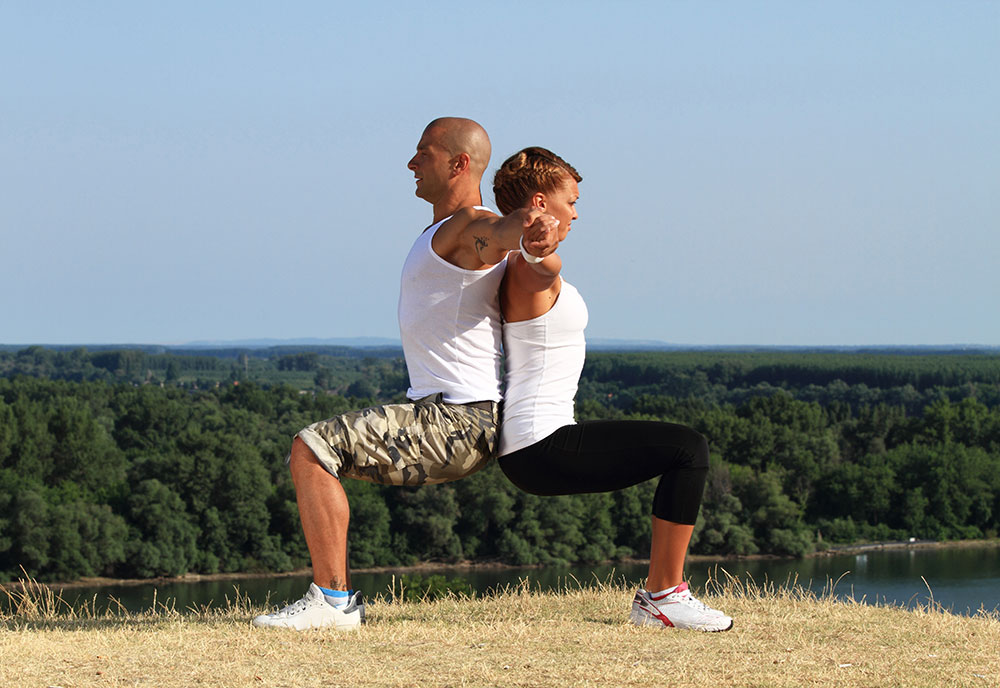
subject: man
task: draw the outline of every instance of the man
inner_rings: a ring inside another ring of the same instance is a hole
[[[557,247],[556,219],[539,211],[520,211],[501,218],[482,206],[480,183],[492,150],[485,130],[471,119],[440,118],[428,124],[408,165],[416,180],[416,195],[432,204],[434,223],[419,236],[404,263],[398,311],[402,342],[411,384],[407,396],[413,402],[366,409],[316,423],[302,430],[293,441],[289,461],[302,525],[313,566],[313,582],[304,598],[274,613],[254,618],[254,625],[301,629],[324,626],[351,629],[363,622],[364,610],[359,593],[351,592],[347,556],[349,505],[339,478],[349,477],[394,485],[423,485],[459,479],[480,470],[495,454],[497,442],[501,328],[498,294],[508,251],[519,248],[539,257],[550,254]]]

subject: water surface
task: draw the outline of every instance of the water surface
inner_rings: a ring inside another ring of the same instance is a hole
[[[1000,612],[1000,546],[943,548],[889,549],[797,559],[711,560],[692,560],[687,565],[687,578],[696,590],[704,587],[709,578],[722,579],[729,575],[744,581],[781,586],[794,582],[819,594],[831,591],[840,598],[913,608],[935,603],[954,613],[969,615],[981,609]],[[120,605],[133,613],[166,604],[181,612],[206,606],[223,607],[238,594],[257,604],[281,605],[301,597],[311,580],[310,576],[272,577],[66,588],[61,597],[70,602],[96,602],[99,609]],[[551,590],[614,580],[638,587],[647,573],[646,564],[622,563],[558,568],[445,568],[426,571],[422,575],[438,574],[464,580],[477,592],[521,584],[525,579],[532,589]],[[353,584],[370,598],[390,593],[394,572],[352,573]]]

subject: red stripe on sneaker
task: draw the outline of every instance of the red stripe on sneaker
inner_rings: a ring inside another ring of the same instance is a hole
[[[675,627],[672,623],[655,605],[651,604],[645,599],[639,599],[640,608],[644,611],[660,621],[667,627]]]

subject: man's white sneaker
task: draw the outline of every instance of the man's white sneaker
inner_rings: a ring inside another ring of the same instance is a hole
[[[319,587],[312,583],[304,597],[271,614],[261,615],[254,618],[252,624],[257,627],[270,627],[289,628],[297,630],[334,626],[338,630],[351,630],[359,628],[364,619],[364,605],[360,601],[360,592],[355,593],[346,607],[336,608],[328,602]]]
[[[671,593],[656,597],[644,590],[638,590],[633,600],[630,620],[633,624],[643,626],[648,625],[713,632],[729,630],[733,625],[733,619],[719,611],[711,608],[691,595],[687,582],[676,587]]]

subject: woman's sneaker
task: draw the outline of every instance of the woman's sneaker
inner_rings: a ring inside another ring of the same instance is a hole
[[[297,630],[334,626],[338,630],[352,630],[358,628],[364,620],[364,605],[360,600],[360,592],[355,593],[346,607],[338,608],[328,602],[319,587],[312,583],[304,597],[271,614],[261,615],[253,619],[252,624],[257,627],[270,627],[291,628]]]
[[[726,631],[733,627],[733,620],[721,612],[711,608],[692,596],[687,583],[683,582],[670,593],[655,597],[645,590],[638,590],[633,600],[630,620],[634,625],[644,626],[648,625],[713,632]]]

